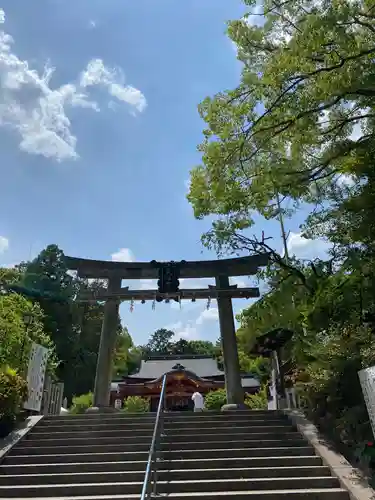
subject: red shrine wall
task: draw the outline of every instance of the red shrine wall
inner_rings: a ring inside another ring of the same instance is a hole
[[[194,392],[199,392],[204,395],[211,391],[224,388],[225,386],[224,382],[216,382],[200,381],[187,378],[181,374],[168,377],[166,390],[167,408],[182,406],[187,406],[191,404],[191,397]],[[111,407],[115,405],[115,400],[119,399],[123,402],[128,396],[138,396],[146,398],[150,398],[150,411],[156,411],[161,389],[161,381],[149,383],[145,382],[135,383],[134,379],[132,380],[127,380],[123,382],[119,382],[118,391],[111,391],[110,398]],[[258,387],[253,388],[245,388],[245,394],[252,394],[258,392]]]

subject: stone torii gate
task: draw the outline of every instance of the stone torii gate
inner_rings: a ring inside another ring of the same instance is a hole
[[[260,267],[267,265],[269,259],[268,254],[259,255],[219,260],[167,262],[117,262],[65,257],[66,264],[69,270],[76,271],[79,277],[89,279],[105,279],[108,283],[107,287],[96,293],[87,294],[78,298],[85,301],[105,301],[104,317],[97,363],[93,405],[100,408],[109,406],[110,386],[112,375],[112,364],[116,338],[116,323],[121,301],[131,301],[140,300],[143,304],[147,300],[155,300],[159,302],[164,300],[203,299],[216,299],[218,304],[220,330],[223,353],[226,390],[228,404],[243,405],[244,397],[241,380],[232,303],[232,298],[259,298],[259,288],[241,288],[229,284],[229,277],[254,275]],[[132,280],[135,279],[158,279],[159,290],[131,290],[121,287],[122,280]],[[179,289],[179,278],[214,278],[217,286],[210,286],[206,289]]]

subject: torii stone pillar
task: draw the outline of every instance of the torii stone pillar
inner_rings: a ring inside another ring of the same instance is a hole
[[[220,329],[224,363],[225,380],[227,396],[227,403],[243,406],[244,402],[244,392],[241,383],[240,367],[238,355],[237,342],[233,312],[232,301],[231,297],[220,296],[220,292],[217,299],[218,305]],[[230,288],[228,275],[216,276],[216,289],[223,289],[227,290]]]
[[[110,391],[110,387],[112,376],[113,358],[116,340],[118,322],[117,324],[120,301],[115,299],[107,299],[104,306],[104,316],[102,325],[99,350],[98,354],[95,381],[93,407],[109,407]],[[115,292],[121,289],[121,278],[115,277],[111,277],[108,281],[108,292]]]

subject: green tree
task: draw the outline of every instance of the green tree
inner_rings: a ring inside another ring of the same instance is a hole
[[[139,367],[141,360],[141,350],[134,347],[133,341],[126,327],[124,327],[119,333],[116,342],[113,371],[114,377],[117,378],[134,373]]]
[[[15,284],[21,281],[22,277],[22,273],[19,269],[15,268],[0,268],[0,286],[2,287],[8,285]]]
[[[375,76],[373,61],[375,50],[375,18],[372,1],[326,0],[317,6],[313,1],[301,0],[282,2],[264,1],[264,24],[256,27],[247,21],[256,0],[246,0],[250,10],[243,20],[230,22],[228,29],[229,37],[238,45],[238,58],[243,64],[241,81],[237,88],[204,100],[199,109],[207,127],[204,132],[204,140],[199,149],[203,155],[203,163],[192,171],[189,198],[197,218],[216,215],[211,233],[204,238],[205,244],[215,244],[219,249],[228,244],[233,249],[243,248],[240,236],[253,222],[251,215],[253,210],[270,219],[278,215],[276,193],[283,199],[288,198],[295,201],[294,209],[302,202],[320,204],[324,199],[336,204],[336,215],[344,200],[353,213],[341,222],[336,217],[333,226],[339,228],[346,227],[356,241],[362,236],[350,222],[358,212],[365,225],[367,211],[361,200],[374,192],[371,167],[374,150],[374,105],[375,91],[372,84]],[[315,223],[318,215],[314,215],[314,229],[325,235],[324,221],[333,209],[324,207],[320,227]]]
[[[215,347],[212,342],[208,341],[200,340],[192,340],[190,341],[183,338],[172,344],[171,350],[171,354],[192,355],[209,355],[213,356],[215,352]]]
[[[69,274],[64,259],[64,253],[55,245],[49,245],[31,262],[26,265],[22,280],[22,284],[27,290],[39,290],[43,295],[35,299],[40,305],[44,313],[43,320],[44,330],[50,337],[56,346],[56,352],[60,362],[57,372],[57,376],[64,381],[67,393],[70,397],[74,392],[74,376],[79,346],[79,333],[76,322],[76,309],[73,303],[73,299],[77,291],[75,285],[73,277]]]
[[[173,331],[163,328],[156,331],[151,337],[148,343],[144,346],[141,349],[143,356],[158,355],[210,355],[215,356],[216,348],[212,342],[201,340],[188,340],[182,338],[174,342],[173,341],[175,334]]]
[[[148,398],[144,398],[137,396],[128,396],[124,401],[123,412],[128,413],[146,413],[150,411],[150,401]]]
[[[94,292],[103,287],[103,282],[83,280],[72,277],[66,268],[63,251],[55,245],[50,245],[31,262],[22,263],[11,269],[0,269],[0,286],[5,294],[0,296],[0,365],[5,363],[12,367],[25,369],[30,345],[34,341],[50,347],[55,353],[50,356],[50,368],[55,369],[57,377],[64,382],[65,394],[71,402],[73,396],[89,393],[94,387],[96,368],[104,311],[104,303],[75,301],[82,295]],[[119,315],[117,325],[117,338],[114,356],[114,376],[119,377],[135,371],[139,365],[141,357],[140,349],[135,348],[127,329],[122,327]],[[30,313],[33,320],[30,326],[26,328],[23,318],[26,313]],[[56,358],[60,363],[56,370]]]
[[[163,328],[162,328],[155,331],[152,335],[148,343],[144,347],[144,355],[165,355],[171,353],[172,345],[172,340],[175,334],[173,331]]]
[[[8,365],[12,368],[24,373],[26,372],[31,345],[34,341],[52,350],[51,351],[49,361],[49,368],[53,372],[56,367],[56,363],[55,346],[51,339],[43,330],[43,312],[38,304],[34,304],[18,294],[12,293],[5,295],[0,295],[0,366]],[[27,314],[33,319],[30,325],[26,325],[24,319]]]
[[[319,425],[326,423],[335,433],[336,442],[348,444],[349,456],[361,441],[371,436],[363,398],[358,383],[357,371],[374,363],[372,346],[375,329],[375,226],[374,222],[375,192],[373,161],[375,150],[375,71],[373,61],[375,50],[375,16],[373,0],[297,0],[281,2],[266,0],[262,3],[263,22],[260,27],[249,23],[256,0],[244,0],[250,11],[243,19],[228,23],[228,34],[238,47],[238,58],[243,64],[241,80],[236,88],[204,100],[198,108],[207,125],[199,149],[202,153],[202,164],[192,170],[189,198],[197,218],[215,217],[211,230],[203,236],[203,243],[222,253],[270,253],[270,266],[261,276],[268,285],[268,291],[263,298],[241,313],[238,336],[241,367],[248,366],[253,359],[248,355],[258,336],[274,328],[285,327],[296,333],[283,351],[283,361],[288,361],[291,380],[298,385],[306,404],[306,409]],[[305,263],[283,258],[272,249],[266,237],[250,237],[248,228],[252,226],[254,212],[270,220],[281,215],[290,216],[303,204],[309,204],[312,212],[302,227],[305,237],[324,237],[334,244],[330,260]]]

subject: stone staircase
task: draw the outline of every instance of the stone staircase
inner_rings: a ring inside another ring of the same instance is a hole
[[[245,411],[229,413],[172,413],[165,416],[165,437],[163,441],[163,460],[160,464],[158,493],[171,500],[204,499],[267,500],[350,500],[347,491],[340,488],[338,480],[330,475],[330,471],[283,415],[273,411]],[[117,413],[43,418],[22,441],[12,449],[0,466],[0,498],[66,499],[72,500],[139,499],[154,425],[154,415],[127,415]]]

